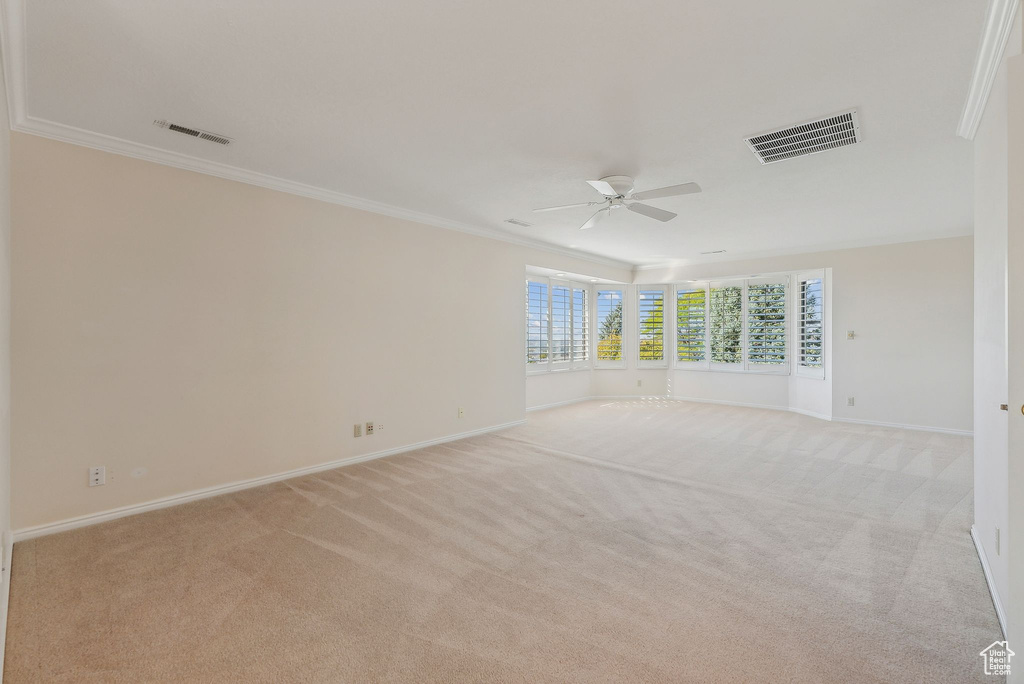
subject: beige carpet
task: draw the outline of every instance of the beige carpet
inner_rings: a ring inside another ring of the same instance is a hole
[[[15,545],[5,682],[292,682],[445,681],[986,682],[978,655],[1000,632],[968,531],[971,519],[971,440],[961,437],[828,423],[792,414],[677,402],[590,402],[530,415],[526,426]]]

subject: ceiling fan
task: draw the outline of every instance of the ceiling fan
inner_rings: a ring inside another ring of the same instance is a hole
[[[587,180],[588,184],[604,196],[604,200],[535,209],[535,212],[551,211],[588,206],[602,206],[580,229],[589,229],[616,209],[625,208],[636,213],[664,222],[670,221],[678,215],[637,201],[697,193],[701,191],[700,185],[693,182],[634,193],[633,178],[626,176],[608,176],[597,180]]]

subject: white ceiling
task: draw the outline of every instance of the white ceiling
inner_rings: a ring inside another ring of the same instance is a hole
[[[23,11],[24,114],[28,117],[130,141],[486,229],[495,229],[637,264],[697,259],[702,251],[726,249],[729,257],[969,234],[972,230],[971,146],[955,136],[986,8],[986,0],[791,0],[724,2],[664,0],[523,0],[500,2],[381,0],[311,1],[227,0],[31,2],[14,1],[14,16]],[[864,141],[856,146],[761,167],[743,142],[745,136],[857,106]],[[649,201],[680,216],[666,224],[621,211],[590,231],[578,231],[589,209],[532,215],[534,207],[599,199],[583,180],[611,174],[633,175],[639,190],[696,180],[705,190],[699,195]],[[230,147],[195,140],[152,126],[159,118],[234,137]],[[525,230],[502,223],[511,216],[538,224]]]

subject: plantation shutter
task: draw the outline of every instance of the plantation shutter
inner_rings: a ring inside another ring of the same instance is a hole
[[[548,340],[549,326],[548,303],[548,287],[546,283],[527,280],[526,285],[526,364],[542,364],[548,362]]]
[[[799,284],[799,331],[798,344],[799,364],[802,368],[811,369],[823,369],[824,345],[824,302],[823,281],[821,277],[801,277]]]
[[[638,294],[638,334],[639,362],[661,362],[665,361],[664,348],[664,312],[665,298],[663,290],[641,289]]]
[[[764,282],[750,281],[747,287],[747,356],[749,364],[779,366],[786,364],[787,337],[786,332],[786,282]]]
[[[567,286],[554,284],[551,290],[551,318],[552,322],[551,331],[551,359],[553,363],[570,361],[572,350],[572,311],[571,288]]]
[[[710,361],[715,364],[740,365],[743,361],[742,333],[743,329],[743,284],[738,282],[734,284],[712,283],[710,289],[709,316]]]
[[[602,362],[606,365],[620,365],[623,361],[623,342],[622,338],[623,310],[623,290],[598,290],[597,295],[597,343],[596,362]]]
[[[584,364],[589,361],[589,327],[588,290],[580,288],[573,288],[573,336],[572,357],[573,363]]]
[[[705,347],[706,335],[707,291],[704,287],[697,289],[678,290],[676,296],[677,342],[677,361],[685,363],[701,362],[706,358]]]

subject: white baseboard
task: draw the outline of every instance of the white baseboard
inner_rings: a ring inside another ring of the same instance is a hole
[[[674,400],[721,405],[772,410],[795,413],[827,421],[831,421],[832,417],[826,414],[819,413],[803,409],[785,406],[771,405],[725,400],[712,399],[689,397],[670,397]]]
[[[1003,605],[995,585],[991,570],[984,548],[980,542],[975,526],[972,525],[970,533],[978,554],[991,597],[1004,638],[1005,640],[1007,633],[1007,620]]]
[[[13,541],[18,542],[33,538],[66,531],[150,511],[182,504],[197,500],[251,488],[279,481],[389,456],[525,424],[525,419],[510,422],[366,454],[357,455],[265,476],[208,487],[145,502],[39,525],[18,529],[13,532]]]
[[[5,652],[7,621],[11,583],[11,572],[13,557],[13,534],[9,529],[2,533],[2,555],[3,559],[2,572],[2,586],[0,586],[0,683],[2,683],[3,675],[3,665]]]
[[[530,412],[549,409],[559,407],[591,400],[596,397],[587,396],[542,405],[527,407],[525,411]]]
[[[525,408],[527,412],[537,411],[555,408],[562,406],[589,401],[604,400],[653,400],[658,401],[671,400],[674,398],[664,395],[593,395],[542,405]]]
[[[973,431],[938,427],[896,423],[848,418],[841,418],[833,417],[832,421],[855,424],[920,431],[932,432],[973,437]]]

